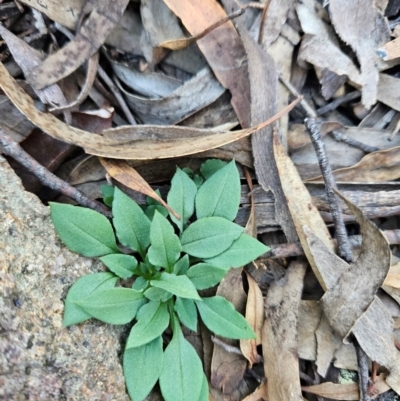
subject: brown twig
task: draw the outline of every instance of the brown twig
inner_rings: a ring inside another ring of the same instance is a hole
[[[327,157],[325,145],[321,137],[319,128],[320,124],[316,119],[312,118],[305,119],[305,124],[310,133],[310,135],[317,157],[325,184],[328,203],[330,207],[335,228],[335,234],[337,238],[339,255],[348,262],[352,262],[353,258],[347,236],[346,228],[343,219],[343,214],[336,193],[335,195],[336,184],[332,172],[332,170]]]
[[[270,251],[263,255],[259,260],[261,261],[265,259],[273,259],[282,258],[295,257],[304,255],[304,251],[300,243],[286,243],[282,244],[272,245]],[[382,232],[386,238],[391,245],[400,244],[400,230],[386,230]],[[348,236],[349,244],[352,249],[361,247],[362,239],[361,235]],[[335,244],[338,242],[334,239],[331,240]]]
[[[360,400],[365,401],[370,401],[371,399],[368,391],[369,389],[369,378],[368,361],[368,357],[364,351],[360,346],[356,340],[354,340],[353,343],[356,352],[358,365],[359,384],[360,396]]]
[[[100,203],[89,198],[84,194],[73,187],[49,171],[23,150],[19,144],[13,140],[0,129],[0,145],[3,146],[3,153],[13,158],[36,176],[42,184],[74,200],[81,205],[92,209],[108,217],[111,217],[111,212],[107,207]]]

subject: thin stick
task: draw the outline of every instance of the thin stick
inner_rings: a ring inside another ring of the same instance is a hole
[[[339,201],[334,191],[336,188],[336,184],[332,172],[332,170],[327,157],[325,145],[321,138],[319,127],[319,122],[315,119],[309,118],[305,120],[305,124],[310,133],[310,135],[317,157],[324,180],[328,203],[330,207],[332,215],[333,223],[335,227],[335,234],[337,238],[339,256],[349,262],[353,261],[352,255],[343,218],[342,210],[340,206]]]
[[[356,352],[358,365],[359,384],[360,396],[360,400],[365,401],[371,401],[368,390],[369,390],[369,378],[368,361],[368,357],[364,351],[360,346],[356,340],[354,340],[353,343]]]
[[[334,110],[342,104],[350,101],[360,97],[361,93],[358,91],[354,91],[342,96],[341,96],[317,110],[317,116],[321,116],[329,112]]]
[[[334,130],[329,133],[335,140],[339,142],[343,142],[351,146],[359,149],[366,153],[371,153],[377,151],[381,150],[380,149],[376,147],[372,147],[365,144],[347,136],[343,134],[338,130]]]
[[[243,354],[239,348],[231,345],[227,344],[221,340],[216,337],[212,336],[211,337],[212,342],[222,347],[225,351],[229,353],[234,353],[243,356]]]
[[[0,145],[3,146],[3,153],[13,158],[36,176],[42,184],[74,200],[81,205],[92,209],[108,217],[111,217],[111,213],[107,207],[100,203],[89,198],[84,194],[73,187],[49,171],[23,150],[19,144],[13,140],[0,129]]]

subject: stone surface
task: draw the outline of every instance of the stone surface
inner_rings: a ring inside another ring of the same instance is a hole
[[[0,229],[2,234],[0,238],[0,400],[15,401],[79,400],[102,401],[128,401],[121,365],[121,343],[127,336],[127,327],[108,325],[92,320],[67,329],[62,327],[63,302],[70,286],[82,275],[103,269],[97,260],[84,258],[72,253],[62,245],[55,233],[49,215],[49,208],[43,205],[36,196],[24,191],[18,178],[11,169],[5,159],[0,156]]]

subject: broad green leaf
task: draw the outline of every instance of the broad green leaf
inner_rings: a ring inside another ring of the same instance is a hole
[[[192,179],[184,172],[178,168],[171,182],[171,188],[168,194],[167,199],[168,205],[178,213],[181,217],[180,221],[170,213],[171,220],[177,225],[181,233],[184,226],[188,220],[194,213],[194,204],[197,188]]]
[[[140,276],[135,280],[135,281],[132,286],[132,289],[137,290],[135,291],[141,292],[145,290],[148,287],[149,283],[146,279]]]
[[[110,270],[118,276],[124,279],[130,278],[133,274],[137,266],[137,260],[133,256],[121,254],[110,254],[112,255],[107,255],[100,258],[100,259],[107,267]]]
[[[112,204],[114,196],[114,187],[110,185],[101,185],[101,190],[104,202],[107,206],[112,207]]]
[[[123,364],[124,375],[129,395],[133,401],[143,401],[150,392],[159,378],[162,370],[163,362],[163,355],[162,338],[160,336],[148,343],[139,347],[126,349],[124,353]]]
[[[116,187],[115,189],[112,209],[113,217],[113,223],[116,230],[117,236],[122,245],[127,246],[131,249],[140,253],[143,254],[150,243],[150,221],[138,204]]]
[[[161,288],[172,293],[173,294],[180,297],[185,298],[200,300],[200,298],[195,287],[189,278],[185,275],[178,276],[174,274],[171,274],[166,272],[162,272],[159,278],[155,280],[151,280],[150,283],[153,287]]]
[[[126,345],[126,349],[138,347],[148,343],[161,335],[168,326],[169,322],[169,315],[166,304],[164,303],[150,301],[149,303],[145,305],[140,309],[137,317],[138,321],[131,330]]]
[[[84,299],[93,293],[104,290],[105,289],[114,287],[119,278],[110,273],[101,272],[87,275],[80,278],[73,284],[68,293],[65,302],[63,321],[63,326],[65,327],[82,322],[92,317],[91,316],[78,307],[75,303],[76,301]]]
[[[50,202],[51,217],[57,233],[65,245],[72,251],[88,257],[101,256],[113,253],[118,253],[120,252],[116,244],[114,233],[111,225],[107,218],[101,214],[90,209],[64,204]]]
[[[200,263],[193,266],[188,270],[187,275],[197,289],[200,290],[209,288],[219,283],[226,274],[226,269],[214,266],[208,263]]]
[[[210,258],[218,255],[228,249],[237,238],[241,235],[244,230],[244,228],[221,217],[206,217],[192,223],[182,234],[181,238],[182,248],[183,251],[188,254],[200,258]]]
[[[206,260],[206,262],[222,268],[228,269],[232,267],[237,268],[246,265],[268,251],[271,248],[269,248],[256,239],[248,235],[243,233],[226,251],[212,258]]]
[[[204,374],[201,362],[196,352],[190,343],[183,336],[179,323],[176,322],[173,337],[166,349],[164,353],[163,368],[159,379],[161,391],[163,396],[166,401],[183,401],[198,400],[202,391]]]
[[[133,289],[118,287],[94,292],[94,293],[82,300],[75,301],[75,304],[91,316],[97,319],[110,324],[125,324],[130,322],[135,316],[138,310],[146,301],[142,293],[138,292]]]
[[[200,171],[204,178],[206,179],[210,178],[213,174],[228,164],[224,161],[219,159],[210,159],[201,164]]]
[[[145,213],[148,218],[149,218],[151,222],[153,218],[156,211],[157,211],[165,217],[167,217],[169,213],[162,205],[150,205],[145,209]]]
[[[173,269],[173,273],[177,275],[180,274],[178,275],[186,274],[189,268],[189,257],[188,255],[184,255],[181,259],[176,262]]]
[[[225,218],[231,221],[235,219],[239,208],[241,187],[239,174],[236,166],[234,160],[233,160],[222,168],[217,171],[201,185],[197,193],[195,202],[196,206],[196,214],[198,219],[211,216],[217,216]]]
[[[149,261],[154,265],[163,267],[167,269],[172,268],[174,264],[179,258],[182,248],[178,236],[175,234],[172,226],[166,218],[156,211],[150,227],[150,235],[151,245],[148,252]]]
[[[187,327],[191,330],[197,332],[197,310],[193,300],[184,298],[177,297],[176,299],[174,308],[178,316],[180,321]]]
[[[203,373],[203,382],[201,392],[198,400],[196,401],[209,401],[209,388],[207,379],[205,375]]]
[[[256,335],[244,317],[236,311],[233,305],[224,298],[220,296],[213,296],[215,297],[202,298],[203,302],[196,301],[196,305],[200,314],[202,320],[209,330],[216,334],[227,338],[238,339],[255,339]]]
[[[150,287],[144,292],[144,296],[151,301],[164,302],[165,302],[173,296],[173,294],[161,288],[154,287]]]

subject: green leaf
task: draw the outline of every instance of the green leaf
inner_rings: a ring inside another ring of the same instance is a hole
[[[161,205],[150,205],[145,209],[145,213],[146,215],[150,220],[151,222],[154,217],[155,212],[157,211],[165,217],[167,217],[169,213],[167,209],[166,209]]]
[[[110,273],[101,272],[87,275],[80,278],[73,284],[69,291],[65,301],[65,304],[63,320],[63,326],[65,327],[82,322],[92,317],[91,316],[78,307],[75,303],[76,301],[84,299],[93,293],[105,289],[114,287],[119,278]]]
[[[138,292],[133,289],[119,287],[97,291],[84,299],[75,302],[76,305],[93,317],[104,322],[117,325],[129,323],[135,316],[138,310],[146,301],[142,293]]]
[[[200,171],[201,173],[205,179],[206,179],[210,178],[213,174],[227,165],[227,162],[223,161],[219,159],[210,159],[201,164]]]
[[[239,208],[241,187],[239,174],[233,159],[231,162],[216,172],[202,184],[197,193],[196,198],[196,210],[197,218],[200,219],[204,217],[217,216],[225,218],[231,221],[235,219]]]
[[[196,401],[209,401],[209,388],[207,379],[205,375],[203,373],[203,382],[201,392],[198,400]]]
[[[219,283],[226,274],[226,269],[214,266],[208,263],[200,263],[191,267],[187,273],[187,275],[197,289],[200,290],[209,288]]]
[[[149,196],[146,196],[146,201],[147,205],[161,205],[160,202],[153,198]],[[161,194],[159,189],[156,189],[155,191],[157,195],[161,198],[162,198]]]
[[[176,262],[173,269],[173,273],[177,275],[179,274],[180,275],[186,274],[189,268],[189,257],[188,255],[184,255],[181,259]]]
[[[137,317],[138,321],[131,330],[126,345],[126,349],[138,347],[148,343],[161,335],[168,326],[169,322],[169,315],[166,304],[164,303],[150,301],[149,303],[145,305],[140,309]]]
[[[166,401],[181,401],[198,400],[202,391],[204,374],[201,362],[196,352],[192,346],[184,337],[178,323],[175,318],[174,336],[164,352],[163,368],[159,379],[161,391],[163,396]]]
[[[173,228],[166,218],[156,211],[153,219],[151,223],[150,232],[151,245],[148,252],[149,262],[156,266],[161,266],[167,269],[172,268],[174,264],[179,258],[182,248],[178,237],[174,232]]]
[[[107,206],[112,207],[112,204],[114,196],[114,187],[110,185],[101,185],[101,190],[104,202]]]
[[[143,401],[150,392],[159,378],[162,370],[163,362],[163,356],[162,339],[161,336],[148,343],[139,347],[126,349],[124,353],[123,362],[123,367],[126,384],[130,398],[135,401]]]
[[[145,290],[149,284],[148,280],[140,276],[136,278],[136,279],[132,286],[132,289],[137,290],[135,291],[141,292]]]
[[[238,339],[255,339],[256,335],[244,317],[236,311],[233,305],[224,298],[220,296],[213,296],[215,297],[202,298],[203,302],[196,301],[196,305],[200,314],[202,320],[209,330],[216,334],[227,338]]]
[[[197,332],[197,311],[193,300],[184,298],[177,297],[176,299],[174,308],[178,315],[180,321],[187,327],[191,330]]]
[[[161,288],[172,293],[173,294],[180,297],[201,300],[194,285],[186,275],[177,276],[166,272],[162,272],[159,278],[155,280],[151,280],[150,283],[153,287]]]
[[[184,226],[188,220],[194,213],[194,202],[197,191],[197,188],[195,184],[184,171],[178,168],[171,182],[171,188],[168,194],[167,199],[168,205],[178,213],[181,217],[180,221],[170,213],[171,220],[177,225],[181,233]]]
[[[120,252],[116,244],[113,230],[111,225],[107,218],[101,214],[90,209],[64,204],[50,202],[51,217],[57,233],[65,245],[72,251],[88,257],[99,256]]]
[[[203,177],[199,176],[201,175],[196,174],[193,178],[193,182],[194,182],[197,188],[197,189],[202,185],[204,181]]]
[[[100,259],[107,267],[107,268],[120,277],[124,279],[131,278],[137,266],[137,260],[133,256],[121,254],[110,254],[112,255],[107,255],[100,258]]]
[[[205,261],[221,268],[229,269],[230,267],[237,268],[245,265],[249,263],[265,253],[270,249],[255,238],[243,233],[226,251],[212,258]]]
[[[112,209],[114,226],[116,230],[117,236],[122,245],[127,246],[131,249],[140,253],[143,254],[150,243],[150,221],[138,204],[116,187],[115,189],[114,198]]]
[[[173,294],[161,288],[151,287],[152,288],[148,288],[144,293],[144,296],[150,300],[153,301],[161,302],[165,302],[173,296]]]
[[[182,250],[190,255],[200,258],[211,258],[223,252],[230,247],[235,240],[239,237],[244,230],[244,228],[221,217],[206,217],[192,223],[181,235]]]

